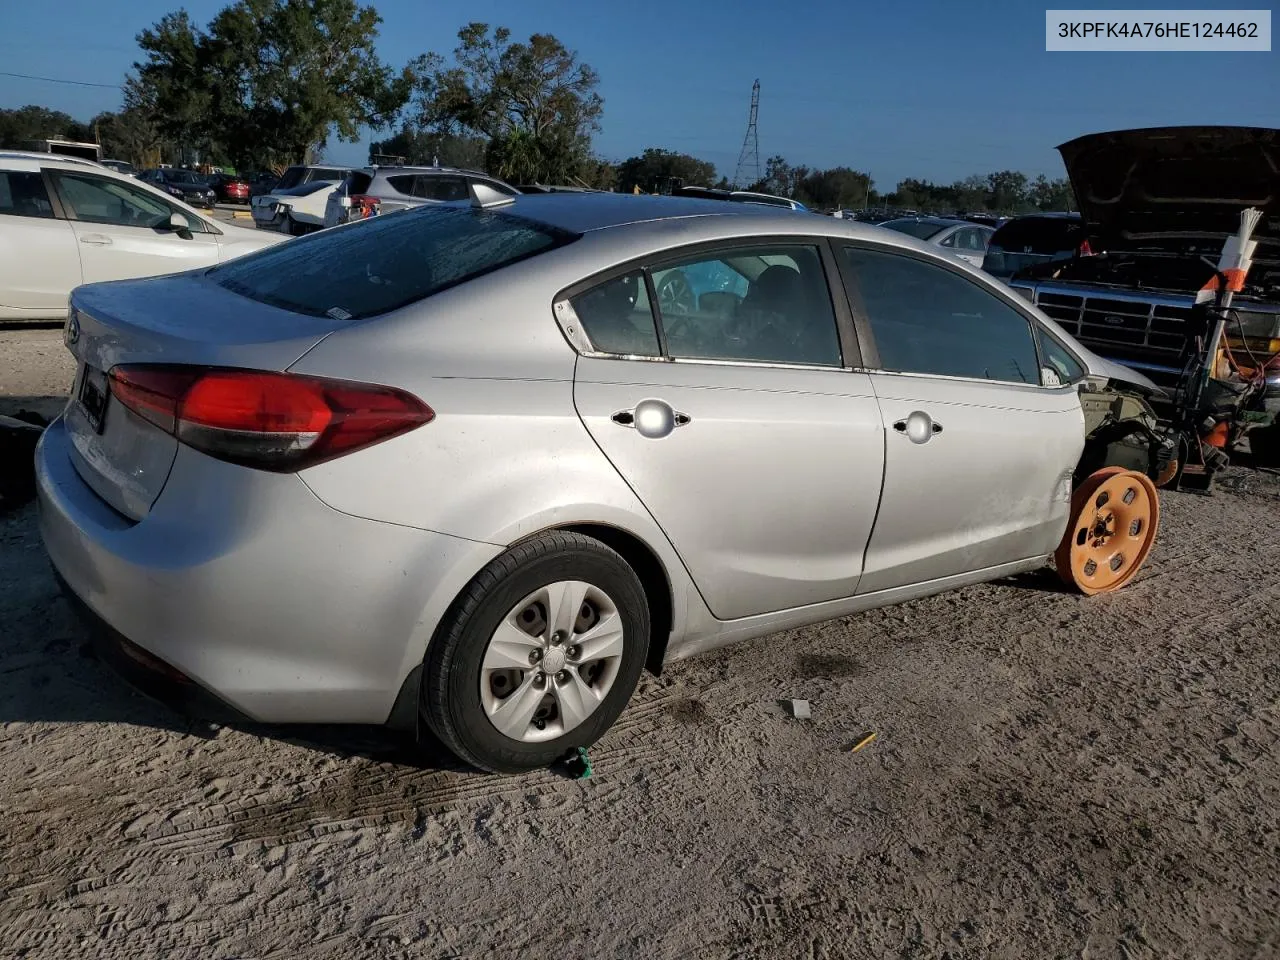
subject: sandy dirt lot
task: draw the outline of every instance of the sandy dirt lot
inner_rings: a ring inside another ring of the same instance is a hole
[[[377,731],[213,728],[185,721],[132,692],[86,653],[86,634],[58,593],[42,553],[32,506],[0,518],[0,955],[17,957],[172,958],[594,957],[677,958],[1274,958],[1280,955],[1280,578],[1280,477],[1234,470],[1213,498],[1166,494],[1162,536],[1140,580],[1116,596],[1087,599],[1060,591],[1052,574],[1027,576],[752,642],[648,676],[618,725],[592,752],[596,776],[579,782],[544,773],[506,779],[467,773],[434,753],[416,761]],[[50,397],[69,379],[56,332],[0,333],[0,394]],[[795,720],[776,705],[787,696],[811,699],[813,719]],[[858,754],[847,747],[871,730],[879,739]]]

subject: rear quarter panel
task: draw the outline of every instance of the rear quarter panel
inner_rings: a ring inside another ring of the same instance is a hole
[[[397,314],[336,332],[289,368],[297,372],[392,385],[413,393],[432,408],[436,419],[410,433],[303,471],[300,478],[329,506],[349,514],[503,546],[546,529],[578,523],[605,523],[629,532],[647,544],[664,564],[677,596],[675,619],[683,620],[680,584],[687,579],[683,566],[649,513],[595,444],[575,411],[572,388],[577,356],[563,338],[551,312],[552,298],[567,282],[540,257],[438,295]]]

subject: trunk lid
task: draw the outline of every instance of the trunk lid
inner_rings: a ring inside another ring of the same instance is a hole
[[[1254,237],[1275,252],[1280,245],[1280,129],[1218,126],[1189,126],[1136,129],[1086,135],[1058,146],[1090,235],[1102,241],[1105,248],[1207,254],[1216,258],[1225,237],[1238,231],[1241,210],[1254,206],[1265,213]]]
[[[346,325],[343,321],[302,315],[257,302],[228,291],[196,272],[165,277],[87,285],[73,291],[64,339],[77,361],[76,377],[63,418],[72,444],[72,459],[79,475],[115,510],[135,521],[144,518],[161,492],[177,452],[178,440],[132,413],[109,395],[106,376],[112,367],[123,363],[176,363],[283,371],[333,330]]]

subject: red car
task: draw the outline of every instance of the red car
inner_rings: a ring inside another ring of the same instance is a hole
[[[218,203],[248,204],[250,199],[250,187],[246,181],[238,177],[227,174],[219,174],[214,177],[213,188],[216,192]]]

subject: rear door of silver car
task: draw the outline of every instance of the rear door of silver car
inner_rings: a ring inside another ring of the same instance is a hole
[[[884,489],[858,592],[863,593],[923,582],[1051,554],[1066,525],[1073,471],[1083,447],[1084,427],[1077,389],[1042,374],[1033,321],[1016,303],[943,260],[888,247],[842,244],[838,256],[874,390],[879,400],[886,440]]]
[[[880,493],[884,453],[883,427],[869,376],[861,371],[847,300],[838,291],[835,262],[826,241],[787,239],[706,245],[614,271],[569,289],[556,303],[557,320],[580,354],[575,377],[575,403],[588,431],[667,534],[715,617],[726,620],[850,596],[856,591]]]

